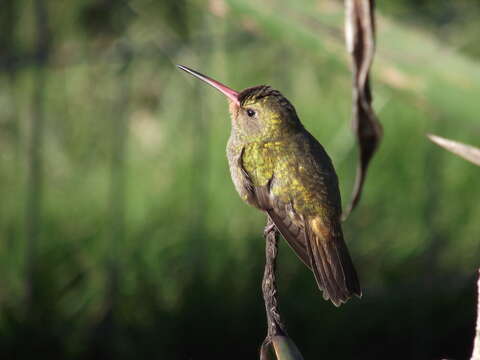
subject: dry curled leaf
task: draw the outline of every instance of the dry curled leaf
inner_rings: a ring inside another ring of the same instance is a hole
[[[438,136],[431,134],[427,134],[428,138],[433,142],[439,146],[470,162],[480,167],[480,149],[466,144],[451,140]]]
[[[382,134],[382,128],[372,108],[372,97],[369,80],[369,72],[374,57],[375,41],[374,0],[346,0],[346,21],[345,28],[347,48],[352,57],[353,70],[353,105],[352,124],[359,146],[359,159],[354,187],[350,203],[343,215],[343,220],[345,220],[358,203],[360,199],[368,166],[379,144]]]

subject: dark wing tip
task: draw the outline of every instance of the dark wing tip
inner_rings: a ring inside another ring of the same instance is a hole
[[[347,302],[354,296],[360,299],[362,297],[362,293],[360,292],[358,293],[356,292],[352,292],[348,295],[343,297],[337,298],[330,298],[331,302],[337,307],[339,307]]]

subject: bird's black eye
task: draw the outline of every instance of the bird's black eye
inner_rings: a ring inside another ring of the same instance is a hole
[[[246,112],[249,117],[253,117],[255,115],[255,111],[251,109],[247,109]]]

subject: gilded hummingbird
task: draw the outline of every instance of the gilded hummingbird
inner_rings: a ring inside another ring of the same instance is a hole
[[[313,273],[318,286],[322,290],[325,300],[329,299],[337,306],[345,302],[354,294],[360,297],[361,293],[358,277],[344,240],[340,221],[341,211],[341,201],[337,176],[330,158],[322,146],[302,125],[292,104],[278,91],[268,86],[262,85],[248,88],[240,92],[234,90],[209,77],[182,65],[176,65],[181,69],[209,84],[224,94],[228,98],[231,118],[231,133],[227,146],[227,156],[232,179],[235,187],[241,198],[248,204],[265,212],[296,254]]]

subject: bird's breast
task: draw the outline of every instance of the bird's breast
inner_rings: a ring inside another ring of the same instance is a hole
[[[231,176],[236,189],[242,199],[251,205],[257,207],[261,207],[258,203],[254,193],[256,187],[262,187],[267,185],[273,176],[276,159],[276,150],[281,144],[274,142],[262,142],[238,143],[231,139],[227,146],[227,154]]]

